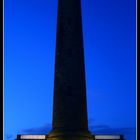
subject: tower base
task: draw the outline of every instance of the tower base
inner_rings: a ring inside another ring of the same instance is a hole
[[[48,135],[48,136],[47,140],[95,140],[95,137],[88,131],[72,131],[68,130],[70,131],[64,130],[57,130],[53,129]]]
[[[17,136],[16,140],[125,140],[123,135],[111,135],[107,134],[101,135],[103,134],[92,136],[91,136],[90,132],[88,135],[86,131],[84,134],[77,133],[79,134],[72,133],[70,134],[64,134],[56,135],[56,132],[54,135],[54,132],[52,132],[49,134],[50,136],[43,134],[45,135],[27,135],[25,134],[21,135],[23,134],[17,135]]]

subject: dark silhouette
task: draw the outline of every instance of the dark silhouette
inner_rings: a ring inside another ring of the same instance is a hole
[[[55,137],[55,139],[68,140],[66,139],[77,140],[75,139],[82,140],[93,140],[93,136],[91,134],[88,130],[87,113],[86,92],[85,77],[84,58],[83,41],[82,26],[81,9],[81,5],[80,0],[58,0],[58,9],[57,30],[56,51],[55,70],[54,93],[53,119],[53,127],[52,131],[48,134],[48,139],[51,140]]]
[[[57,30],[56,51],[55,70],[54,93],[53,115],[52,130],[49,134],[45,136],[47,140],[94,140],[95,136],[90,133],[88,129],[87,112],[86,91],[85,72],[84,59],[83,38],[82,27],[81,4],[81,0],[58,0],[58,9]],[[20,135],[16,138],[21,139]]]

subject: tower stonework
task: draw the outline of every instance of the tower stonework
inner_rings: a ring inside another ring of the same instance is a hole
[[[49,140],[93,140],[93,137],[88,130],[87,110],[86,95],[85,71],[84,62],[83,36],[82,29],[81,5],[81,0],[58,0],[58,5],[57,28],[56,46],[55,67],[55,77],[54,84],[53,117],[53,128],[48,137]]]

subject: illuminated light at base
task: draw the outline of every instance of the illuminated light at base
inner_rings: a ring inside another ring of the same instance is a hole
[[[121,140],[121,135],[95,135],[95,140]],[[47,135],[27,135],[23,134],[25,135],[17,135],[20,137],[17,139],[25,139],[29,140],[32,139],[33,140],[33,139],[37,140],[37,139],[41,140],[45,139],[44,140],[47,138]]]
[[[105,140],[103,139],[108,140],[113,140],[111,139],[116,140],[120,140],[121,138],[121,136],[119,135],[95,135],[95,139],[98,140],[98,139],[102,139]]]
[[[20,139],[45,139],[45,135],[20,135]]]

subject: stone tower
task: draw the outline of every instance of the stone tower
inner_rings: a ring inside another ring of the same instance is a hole
[[[50,140],[92,140],[94,139],[88,130],[87,110],[86,93],[85,71],[84,62],[83,38],[82,28],[81,5],[81,0],[58,0],[58,11],[57,28],[56,47],[55,72],[54,89],[53,122],[53,130],[49,133],[48,138]]]
[[[39,135],[34,135],[36,134],[31,135],[17,134],[17,140],[23,139],[30,140],[58,140],[116,140],[124,140],[123,135],[92,135],[88,130],[87,112],[86,93],[85,71],[84,62],[83,38],[82,28],[81,5],[81,0],[58,0],[58,8],[57,31],[56,49],[55,72],[54,90],[53,121],[53,126],[52,130],[49,134]]]

